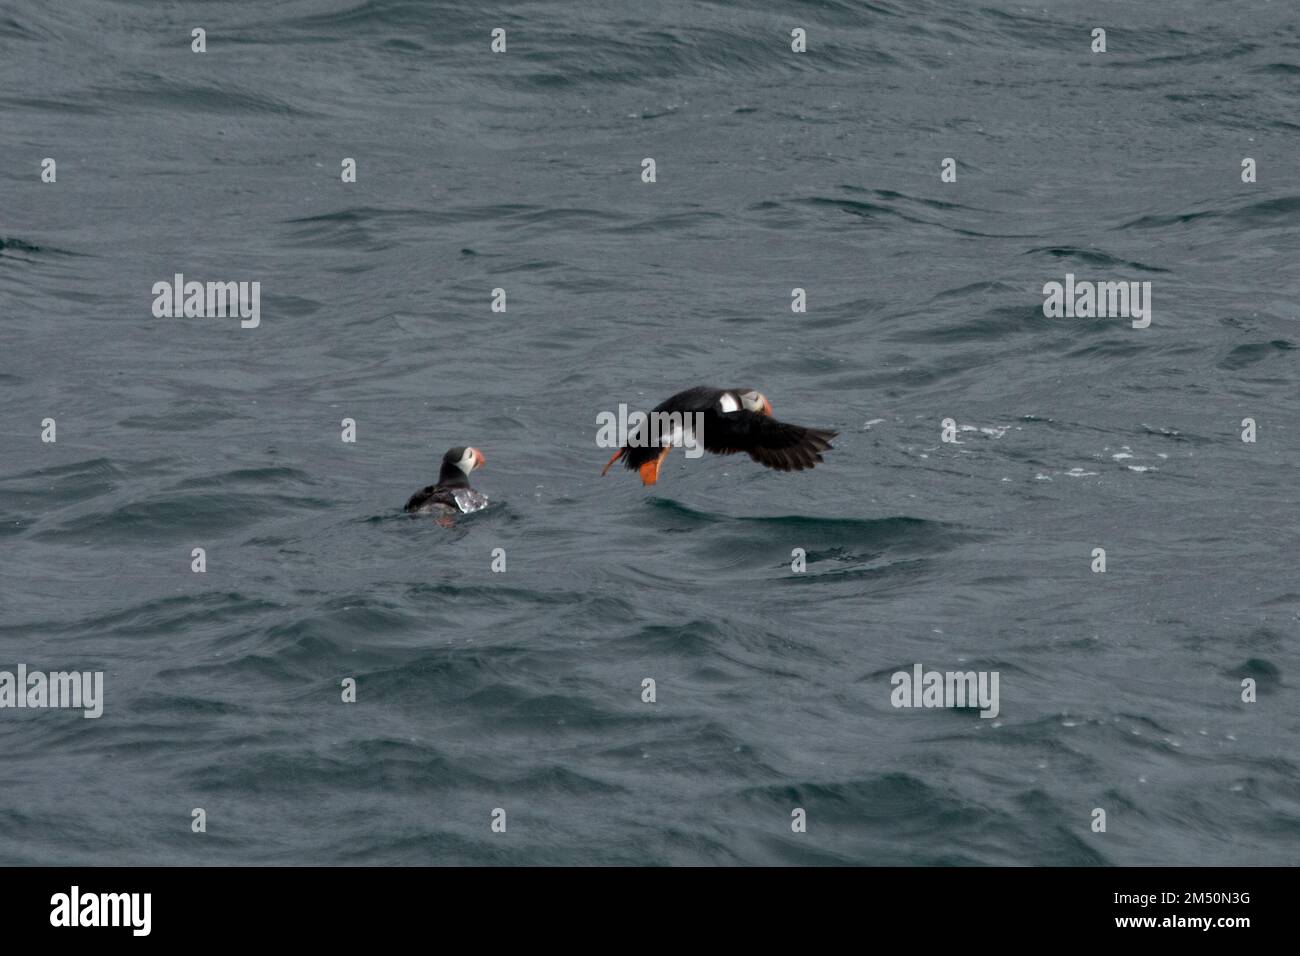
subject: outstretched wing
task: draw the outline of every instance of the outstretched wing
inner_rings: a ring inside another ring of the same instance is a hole
[[[756,462],[779,471],[804,470],[824,461],[821,452],[833,449],[830,440],[837,435],[836,431],[811,428],[785,423],[763,414],[742,409],[729,413],[709,412],[704,417],[703,443],[706,450],[718,454],[746,453]]]

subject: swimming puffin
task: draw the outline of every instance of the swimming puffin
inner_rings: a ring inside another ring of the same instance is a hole
[[[424,488],[412,495],[405,506],[404,511],[410,513],[435,513],[446,519],[457,513],[469,513],[487,507],[488,498],[469,486],[468,475],[475,469],[484,466],[486,459],[482,452],[473,447],[457,447],[448,450],[443,457],[438,483]]]
[[[821,452],[831,449],[830,439],[837,435],[836,431],[811,428],[780,422],[772,417],[772,405],[763,394],[753,389],[721,389],[699,386],[678,393],[658,405],[652,413],[682,413],[683,431],[692,432],[696,419],[693,413],[702,413],[703,434],[692,438],[702,442],[705,450],[719,454],[747,453],[754,461],[779,471],[803,470],[823,461]],[[639,471],[644,485],[655,485],[660,467],[671,449],[683,436],[677,433],[665,437],[661,432],[659,447],[652,447],[645,438],[643,447],[636,447],[630,440],[645,429],[644,422],[629,438],[629,445],[619,449],[602,470],[602,476],[621,458],[628,469]]]

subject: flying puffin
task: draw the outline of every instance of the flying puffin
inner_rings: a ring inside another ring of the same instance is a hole
[[[458,513],[469,513],[487,507],[488,498],[470,487],[468,477],[472,471],[484,465],[486,460],[482,452],[472,447],[457,447],[449,450],[443,457],[438,483],[424,488],[412,495],[405,506],[404,511],[410,513],[432,513],[440,515],[440,521]]]
[[[811,428],[780,422],[772,418],[772,405],[764,395],[753,389],[721,389],[699,386],[680,392],[661,403],[650,413],[681,413],[681,431],[660,429],[658,447],[651,446],[652,434],[645,438],[645,421],[630,435],[628,445],[619,449],[602,470],[602,476],[621,458],[628,469],[639,471],[644,485],[655,485],[660,467],[674,444],[682,443],[683,438],[701,441],[705,450],[719,454],[745,453],[764,466],[780,471],[803,470],[823,461],[821,452],[831,449],[830,439],[837,435],[836,431]],[[702,435],[692,435],[697,420],[702,426]]]

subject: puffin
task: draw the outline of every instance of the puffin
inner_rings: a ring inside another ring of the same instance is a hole
[[[660,403],[651,413],[680,413],[685,436],[676,431],[666,437],[661,433],[658,447],[654,447],[642,436],[639,448],[632,442],[646,430],[644,421],[629,437],[629,444],[619,449],[601,471],[603,477],[620,458],[627,469],[638,471],[644,485],[656,485],[661,465],[672,448],[687,436],[701,442],[706,451],[726,455],[744,452],[756,462],[778,471],[802,471],[824,461],[821,453],[833,448],[829,440],[837,436],[836,431],[789,424],[774,419],[772,404],[761,392],[751,388],[722,389],[698,386],[678,393]],[[702,435],[692,435],[696,421],[702,425]]]
[[[485,464],[486,459],[481,451],[473,447],[456,447],[447,451],[443,457],[437,484],[428,486],[413,494],[404,507],[406,513],[437,514],[441,523],[450,523],[450,516],[459,513],[470,513],[485,508],[488,503],[487,497],[470,487],[468,477],[471,472]]]

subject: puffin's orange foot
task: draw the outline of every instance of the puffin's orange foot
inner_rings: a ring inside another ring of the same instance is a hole
[[[661,451],[658,457],[642,465],[639,470],[644,485],[656,485],[659,471],[661,465],[671,450],[671,445]]]
[[[626,454],[627,448],[620,448],[603,468],[601,474],[602,478],[607,473],[610,468]]]

